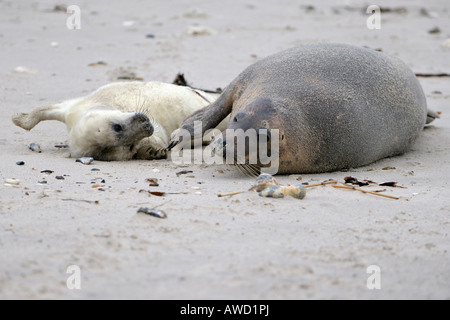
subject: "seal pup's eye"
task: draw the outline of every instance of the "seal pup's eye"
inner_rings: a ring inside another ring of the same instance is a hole
[[[119,132],[123,131],[123,129],[121,125],[117,124],[113,124],[112,127],[112,128],[115,132]]]

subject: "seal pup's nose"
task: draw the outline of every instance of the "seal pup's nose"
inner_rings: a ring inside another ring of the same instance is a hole
[[[148,116],[142,113],[136,113],[132,119],[132,122],[135,123],[140,124],[140,126],[150,137],[154,132],[154,128]]]

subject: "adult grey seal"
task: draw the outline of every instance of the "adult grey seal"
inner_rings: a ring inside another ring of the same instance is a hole
[[[98,160],[110,161],[115,160],[146,159],[164,158],[171,133],[180,126],[183,120],[195,111],[206,106],[217,98],[218,94],[209,93],[188,87],[154,81],[152,82],[121,82],[113,83],[103,86],[87,96],[52,104],[37,108],[28,113],[15,114],[12,119],[16,125],[26,130],[30,130],[41,121],[48,120],[57,120],[65,123],[69,133],[70,152],[72,157],[93,157]]]
[[[171,148],[177,144],[184,146],[187,142],[179,138],[181,130],[187,130],[190,134],[194,134],[194,121],[202,121],[202,132],[214,127],[231,112],[230,129],[255,129],[266,128],[269,133],[274,129],[279,129],[279,163],[278,174],[299,173],[318,173],[362,166],[383,158],[402,154],[407,151],[419,135],[425,124],[430,122],[438,115],[427,111],[426,97],[413,72],[399,59],[368,49],[345,44],[310,44],[289,49],[263,59],[250,66],[228,85],[220,97],[212,104],[196,112],[185,120],[179,130],[172,135]],[[228,145],[227,134],[223,133],[215,142],[223,145],[225,150]]]

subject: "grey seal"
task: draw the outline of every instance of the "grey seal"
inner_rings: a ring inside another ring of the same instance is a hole
[[[397,58],[366,48],[343,44],[328,43],[324,44],[311,44],[291,48],[263,59],[250,66],[231,82],[216,101],[185,119],[179,130],[174,132],[171,138],[170,149],[179,143],[178,149],[187,143],[178,137],[181,129],[193,134],[195,121],[202,121],[202,132],[213,128],[230,113],[231,119],[228,129],[255,129],[266,128],[269,133],[274,129],[279,129],[279,165],[278,174],[301,173],[319,173],[363,166],[383,158],[403,154],[409,149],[421,132],[425,124],[439,116],[428,110],[425,95],[415,75],[406,64]],[[229,142],[225,132],[212,143],[223,144],[225,151]]]

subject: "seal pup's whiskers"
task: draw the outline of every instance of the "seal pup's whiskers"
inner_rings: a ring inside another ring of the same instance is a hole
[[[148,111],[149,99],[145,97],[144,98],[141,90],[139,90],[139,94],[137,95],[136,96],[135,112],[137,113],[141,113],[147,115],[154,129],[154,134],[160,131],[161,129],[159,124],[154,118],[152,115],[148,114]]]

